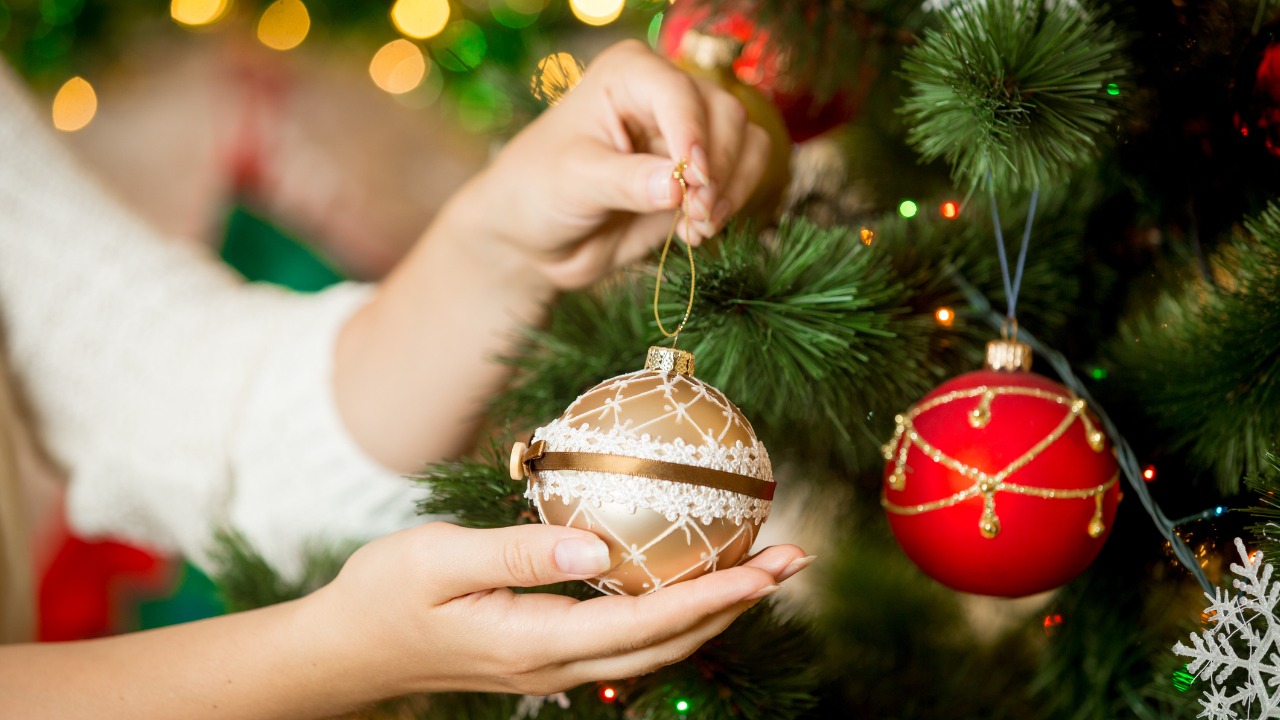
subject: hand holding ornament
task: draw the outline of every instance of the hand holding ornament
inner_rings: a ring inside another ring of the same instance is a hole
[[[790,545],[768,548],[741,566],[712,573],[642,597],[609,596],[580,601],[561,595],[539,593],[515,594],[507,586],[530,587],[591,577],[607,569],[607,547],[591,533],[566,527],[531,525],[480,531],[436,522],[377,540],[356,552],[332,584],[303,601],[313,603],[314,627],[333,629],[334,657],[353,664],[351,675],[392,695],[423,691],[458,690],[547,694],[595,680],[631,677],[683,659],[810,561],[800,549]]]

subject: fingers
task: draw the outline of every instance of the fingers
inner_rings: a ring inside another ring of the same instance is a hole
[[[566,674],[577,684],[605,679],[629,678],[649,673],[687,658],[709,640],[723,632],[744,612],[756,603],[758,599],[738,603],[707,618],[689,630],[660,643],[620,655],[579,661],[569,664],[565,669]]]
[[[544,631],[557,656],[564,662],[614,656],[657,645],[697,627],[709,618],[776,584],[774,576],[759,568],[735,567],[676,584],[642,597],[610,596],[591,599],[578,604],[569,611],[549,620]]]
[[[625,41],[614,46],[601,55],[595,65],[603,67],[614,67],[615,72],[599,72],[598,76],[606,78],[605,92],[612,101],[614,109],[630,124],[647,128],[655,128],[665,141],[672,160],[689,159],[688,179],[693,186],[704,186],[710,183],[710,169],[693,162],[694,147],[706,147],[708,118],[700,90],[692,78],[650,51],[644,44],[637,41]]]
[[[746,561],[743,565],[760,569],[774,576],[776,582],[781,582],[792,576],[812,563],[816,556],[808,555],[800,548],[794,545],[782,545],[767,548]]]
[[[467,529],[441,523],[423,526],[423,541],[418,552],[429,555],[436,568],[437,580],[433,587],[442,600],[500,587],[529,587],[593,577],[607,570],[610,563],[607,545],[592,533],[560,526],[531,525],[485,530]]]
[[[641,215],[661,211],[669,211],[677,207],[681,200],[681,189],[673,173],[677,165],[667,157],[641,153],[619,153],[602,143],[582,142],[574,152],[574,175],[580,177],[592,190],[592,197],[601,203],[602,209],[627,211]]]
[[[719,205],[713,211],[713,218],[720,227],[730,214],[742,208],[761,180],[769,162],[771,149],[771,141],[765,130],[754,124],[748,124],[745,129],[741,145],[738,149],[738,162],[732,176],[726,184]]]
[[[714,234],[727,218],[730,208],[723,203],[726,188],[736,181],[740,159],[749,148],[744,146],[748,128],[748,116],[745,108],[737,98],[717,85],[700,78],[697,82],[703,95],[708,114],[709,143],[704,149],[701,145],[693,150],[695,163],[710,168],[713,187],[700,189],[698,198],[703,206],[693,217],[699,221],[699,231],[708,236]]]

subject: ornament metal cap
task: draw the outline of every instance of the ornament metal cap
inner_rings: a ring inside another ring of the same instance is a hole
[[[694,357],[692,353],[674,348],[651,346],[648,351],[644,369],[665,373],[673,373],[684,376],[693,377],[694,373]]]
[[[730,68],[741,53],[744,46],[742,42],[734,38],[704,33],[690,29],[684,35],[680,44],[680,54],[699,67],[707,70],[726,69]]]
[[[1012,372],[1017,371],[1030,371],[1032,364],[1032,351],[1030,345],[1014,340],[1001,339],[988,342],[986,348],[986,367],[991,370]]]

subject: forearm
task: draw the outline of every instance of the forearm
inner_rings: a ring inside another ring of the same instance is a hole
[[[337,402],[344,421],[359,444],[384,465],[404,471],[419,469],[423,463],[454,456],[467,448],[481,420],[487,398],[500,389],[509,372],[496,358],[511,348],[521,327],[540,322],[555,291],[515,250],[483,234],[482,219],[505,210],[499,206],[479,207],[483,192],[458,192],[408,257],[380,287],[374,299],[348,322],[338,342],[335,378]]]
[[[239,720],[329,717],[391,694],[393,686],[371,670],[372,664],[333,621],[321,623],[314,606],[306,599],[258,610],[173,627],[98,640],[67,643],[0,646],[0,717],[93,717],[101,720],[165,718],[235,718]]]

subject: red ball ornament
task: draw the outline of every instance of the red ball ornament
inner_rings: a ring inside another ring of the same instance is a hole
[[[1233,85],[1234,125],[1242,137],[1261,146],[1266,152],[1275,157],[1280,157],[1280,23],[1263,29],[1248,45],[1242,53],[1241,69]]]
[[[1107,538],[1120,497],[1118,464],[1109,442],[1086,407],[1069,389],[1030,370],[1030,348],[1020,343],[997,341],[988,345],[988,369],[965,374],[941,385],[897,419],[896,436],[883,448],[887,462],[882,497],[893,533],[908,557],[929,576],[954,589],[983,595],[1018,597],[1053,589],[1073,579],[1093,561]]]
[[[780,110],[792,142],[802,142],[850,121],[856,116],[871,79],[871,69],[860,69],[860,92],[837,91],[832,97],[819,100],[809,82],[789,71],[788,53],[771,40],[769,30],[761,29],[746,11],[726,10],[712,18],[712,9],[698,0],[681,0],[665,12],[657,48],[669,59],[678,60],[682,55],[682,41],[689,30],[736,40],[742,44],[741,51],[733,63],[733,71],[740,81],[764,94]]]

